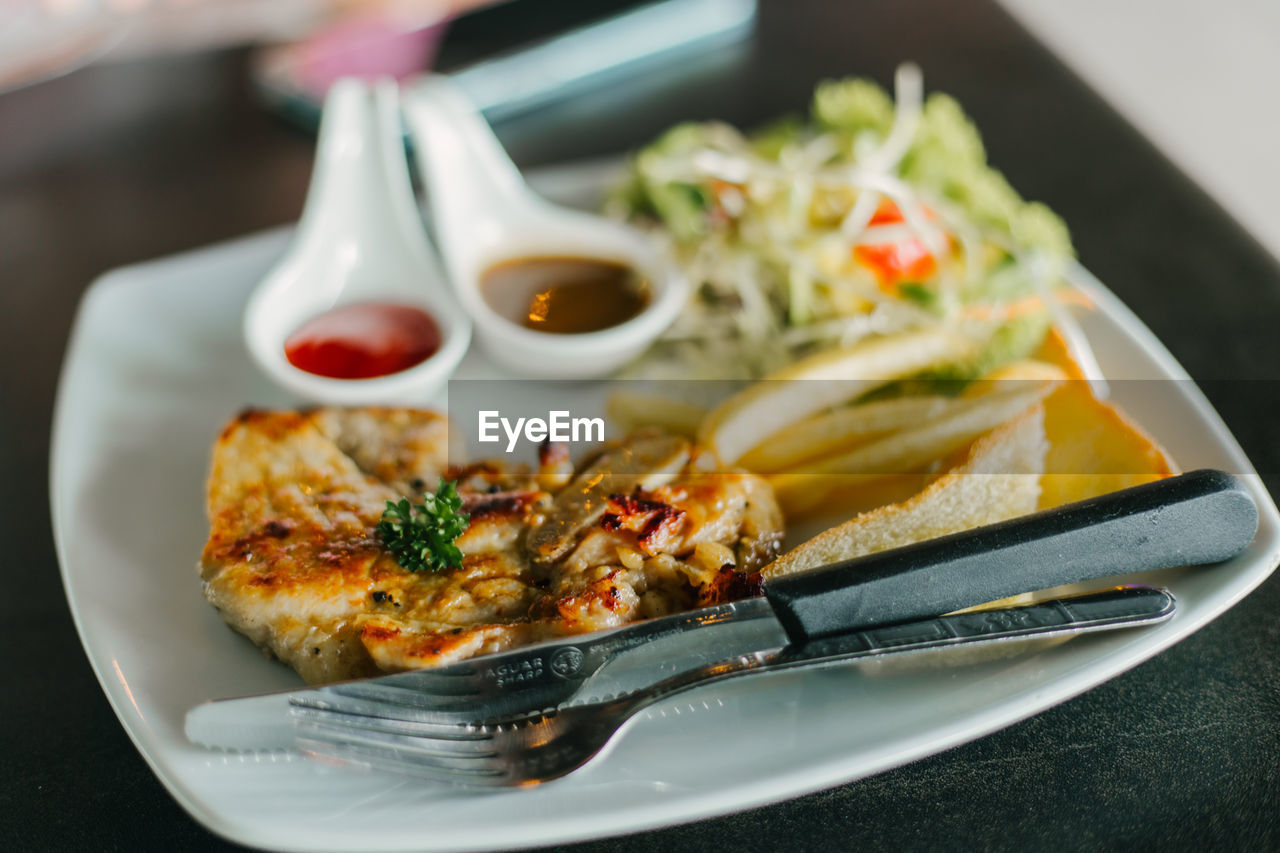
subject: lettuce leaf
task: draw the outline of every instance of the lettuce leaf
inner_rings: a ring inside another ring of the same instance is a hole
[[[817,86],[812,103],[812,115],[815,122],[821,129],[842,131],[854,136],[865,131],[871,131],[881,136],[887,135],[893,123],[895,111],[893,100],[879,85],[867,79],[852,78],[838,81],[832,80],[824,81]]]

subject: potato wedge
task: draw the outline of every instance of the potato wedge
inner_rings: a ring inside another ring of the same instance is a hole
[[[722,464],[730,465],[780,430],[815,413],[851,400],[887,383],[943,363],[957,361],[971,351],[974,343],[959,333],[941,328],[882,337],[850,348],[821,353],[801,361],[741,391],[715,408],[702,423],[698,435],[699,444],[716,455]]]
[[[856,405],[818,414],[785,428],[743,456],[738,464],[754,472],[766,474],[783,473],[808,461],[851,449],[883,434],[917,426],[961,409],[968,399],[1027,388],[1034,383],[1065,381],[1068,373],[1062,368],[1046,361],[1022,360],[1002,367],[973,383],[957,398],[939,395],[911,396]]]
[[[904,429],[844,454],[822,460],[807,468],[818,473],[890,474],[911,472],[953,453],[978,436],[1008,421],[1046,397],[1057,384],[1052,382],[1019,383],[1017,388],[963,401],[941,417],[912,428]]]
[[[739,459],[739,465],[757,473],[778,473],[819,457],[831,455],[871,438],[937,418],[958,404],[956,400],[947,397],[929,395],[878,401],[842,408],[819,414],[785,428]]]
[[[836,489],[867,486],[865,478],[903,475],[919,471],[959,450],[979,436],[1013,419],[1045,398],[1057,385],[1052,381],[1014,383],[1013,388],[965,400],[957,400],[944,415],[917,426],[875,439],[846,452],[805,463],[801,470],[772,475],[768,478],[785,513],[791,518],[830,500]]]
[[[960,463],[932,481],[923,491],[906,501],[880,507],[826,531],[787,552],[762,570],[766,578],[776,577],[883,550],[980,526],[1031,512],[1036,508],[1047,448],[1043,407],[1036,406],[976,440]]]

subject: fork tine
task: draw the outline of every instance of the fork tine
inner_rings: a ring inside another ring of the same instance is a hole
[[[464,741],[413,737],[362,729],[342,724],[335,725],[318,721],[299,721],[299,743],[316,750],[318,744],[327,744],[361,751],[369,756],[382,755],[404,761],[419,762],[433,769],[453,772],[486,774],[502,770],[504,764],[501,754],[491,737]]]
[[[291,697],[290,704],[296,708],[307,708],[316,710],[442,725],[456,726],[474,722],[477,714],[477,703],[475,699],[443,702],[436,704],[423,703],[416,707],[373,699],[358,698],[320,693],[310,693]]]
[[[366,699],[354,699],[343,697],[329,697],[325,695],[303,694],[288,700],[292,708],[309,708],[313,711],[329,711],[368,717],[380,717],[385,720],[400,720],[452,726],[465,725],[475,721],[475,702],[466,702],[431,708],[412,708]]]
[[[435,763],[417,756],[405,756],[393,748],[378,745],[364,744],[335,739],[327,736],[299,738],[298,747],[304,754],[323,760],[335,760],[379,770],[385,770],[454,786],[472,787],[507,787],[523,781],[500,767],[459,768]]]
[[[477,737],[467,740],[451,740],[428,737],[416,737],[354,728],[344,723],[300,721],[298,745],[306,754],[399,772],[463,787],[513,787],[543,782],[563,776],[594,758],[616,730],[621,719],[613,719],[603,727],[587,726],[603,738],[588,735],[590,742],[576,741],[570,746],[559,740],[567,724],[569,729],[579,729],[574,721],[566,722],[558,716],[542,716],[513,724],[474,727]]]
[[[337,738],[387,745],[428,756],[467,758],[480,758],[491,757],[497,753],[497,740],[512,726],[505,726],[501,729],[486,727],[455,727],[450,731],[416,734],[395,730],[395,720],[389,724],[376,718],[334,714],[327,712],[312,712],[308,709],[296,718],[299,732],[304,730],[323,734],[330,733]]]
[[[444,740],[479,740],[489,737],[488,733],[464,720],[457,721],[418,719],[411,720],[387,716],[375,707],[368,712],[320,707],[312,705],[296,704],[289,710],[293,720],[319,723],[335,727],[346,726],[367,731],[421,738],[436,738]]]

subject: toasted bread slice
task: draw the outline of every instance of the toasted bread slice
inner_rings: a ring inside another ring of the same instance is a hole
[[[698,430],[698,444],[711,451],[725,465],[736,464],[745,454],[785,428],[812,415],[858,397],[885,384],[964,357],[972,351],[973,343],[956,332],[937,328],[897,334],[862,342],[849,348],[824,351],[804,359],[753,384],[722,402],[705,417]]]

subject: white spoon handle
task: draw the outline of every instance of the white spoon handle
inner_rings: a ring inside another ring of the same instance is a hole
[[[486,122],[448,78],[427,75],[414,85],[405,98],[404,109],[415,143],[418,162],[423,175],[441,253],[456,278],[467,274],[458,264],[473,255],[483,243],[496,239],[500,230],[536,212],[540,202],[526,186],[521,175]]]
[[[326,100],[316,159],[306,203],[299,225],[298,244],[324,252],[343,252],[347,246],[385,247],[409,252],[411,262],[422,262],[428,250],[416,210],[400,130],[398,92],[394,80],[382,79],[372,88],[353,78],[343,78],[332,85]]]

